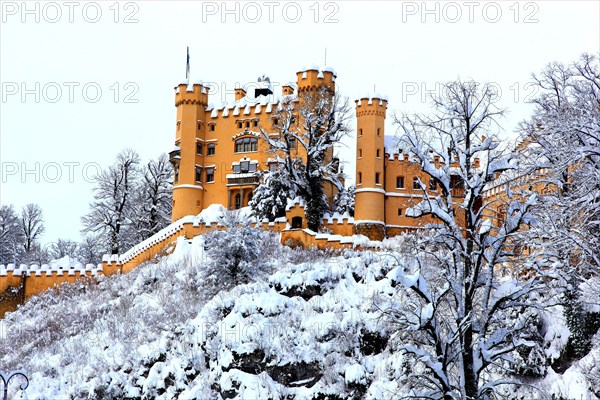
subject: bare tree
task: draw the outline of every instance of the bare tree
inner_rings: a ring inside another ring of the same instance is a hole
[[[112,254],[117,254],[129,246],[133,245],[132,232],[126,228],[131,227],[133,216],[133,209],[132,205],[134,198],[133,190],[134,190],[138,173],[139,157],[133,149],[127,149],[118,154],[116,164],[101,172],[96,178],[95,199],[90,205],[91,211],[82,218],[83,233],[98,233],[104,239]]]
[[[12,205],[2,205],[0,208],[0,263],[17,263],[19,253],[22,251],[23,236],[20,225],[19,218]]]
[[[77,242],[71,240],[65,239],[59,239],[54,243],[50,247],[50,257],[54,259],[58,259],[62,258],[66,256],[75,257],[77,253],[79,246]]]
[[[75,255],[78,260],[84,264],[98,264],[101,260],[102,253],[102,249],[97,237],[92,236],[88,235],[89,236],[85,236],[81,243],[79,243],[77,250]]]
[[[34,249],[36,245],[39,245],[39,239],[45,230],[41,206],[31,203],[24,206],[21,213],[21,229],[23,237],[23,249],[26,253],[30,253]]]
[[[399,334],[404,340],[403,350],[414,359],[413,377],[416,381],[411,392],[416,397],[454,399],[479,399],[491,397],[499,385],[508,381],[492,378],[491,369],[510,365],[511,353],[532,344],[525,339],[533,317],[531,298],[542,287],[540,274],[529,278],[500,280],[498,267],[514,259],[507,246],[523,224],[528,222],[528,213],[536,197],[518,198],[507,192],[508,203],[507,218],[494,228],[489,214],[491,205],[482,194],[497,174],[509,173],[517,167],[513,154],[500,152],[498,139],[492,133],[504,111],[494,106],[495,91],[492,86],[460,81],[445,85],[443,93],[433,99],[433,115],[397,116],[395,120],[411,153],[429,178],[435,181],[440,189],[437,197],[428,196],[422,181],[423,198],[406,214],[415,217],[428,215],[436,218],[430,226],[432,234],[421,239],[423,251],[415,258],[413,271],[396,270],[396,277],[408,290],[402,291],[404,298],[387,310],[393,321],[400,324]],[[517,317],[507,324],[511,311]]]
[[[172,167],[166,154],[161,154],[158,159],[149,161],[141,171],[142,178],[137,193],[138,198],[136,202],[136,216],[137,234],[140,241],[145,239],[156,233],[163,228],[170,224],[171,220],[172,202]]]
[[[533,76],[541,94],[534,100],[535,108],[534,117],[522,124],[521,136],[524,143],[522,158],[525,173],[536,174],[544,190],[535,213],[539,223],[531,228],[529,239],[540,248],[540,256],[567,262],[565,268],[576,267],[579,275],[600,272],[600,184],[600,69],[598,57],[585,54],[576,63],[567,66],[559,63],[551,63],[541,74]]]
[[[339,191],[345,189],[340,180],[339,161],[333,157],[334,146],[350,131],[348,123],[350,116],[350,108],[346,99],[341,97],[339,93],[333,93],[330,88],[323,86],[313,91],[303,92],[297,96],[285,96],[275,113],[277,134],[268,133],[261,127],[262,137],[269,143],[270,150],[281,165],[281,178],[288,181],[295,195],[302,197],[307,202],[306,213],[309,228],[316,232],[324,212],[330,208],[322,186],[326,182],[334,186]],[[297,149],[304,149],[304,155]]]

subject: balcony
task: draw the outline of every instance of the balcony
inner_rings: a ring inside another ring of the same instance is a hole
[[[258,185],[260,182],[260,174],[256,173],[242,173],[238,174],[227,174],[227,186],[248,185]]]
[[[175,149],[170,152],[169,153],[169,160],[173,165],[178,164],[181,158],[181,152],[179,147],[175,147]]]

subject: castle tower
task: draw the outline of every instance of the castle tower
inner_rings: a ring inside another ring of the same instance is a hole
[[[307,69],[304,68],[296,73],[297,77],[297,81],[298,93],[315,90],[319,87],[324,85],[330,89],[333,94],[335,91],[335,80],[337,76],[333,68],[327,67],[322,70],[320,70],[316,65]]]
[[[360,100],[356,100],[357,132],[356,175],[355,208],[355,221],[354,228],[355,234],[362,234],[373,240],[382,240],[385,236],[385,201],[384,148],[384,124],[386,116],[387,99],[380,96],[363,96]]]
[[[183,83],[176,86],[175,105],[177,109],[177,119],[175,149],[169,153],[171,162],[175,170],[173,194],[172,222],[185,216],[198,214],[203,208],[203,190],[201,180],[204,152],[202,151],[206,126],[206,109],[208,102],[208,90],[201,82],[190,85]]]

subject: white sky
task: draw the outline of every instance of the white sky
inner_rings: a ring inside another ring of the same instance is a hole
[[[46,223],[45,244],[60,238],[80,239],[80,217],[87,212],[92,196],[90,178],[98,166],[107,167],[122,148],[134,147],[145,161],[172,148],[175,128],[174,86],[185,79],[185,48],[190,45],[192,80],[214,81],[222,88],[232,91],[236,83],[249,83],[265,72],[275,82],[295,81],[295,73],[302,65],[323,64],[324,51],[327,47],[327,64],[337,70],[339,89],[352,100],[375,88],[389,97],[388,117],[394,111],[427,111],[424,89],[436,89],[436,83],[461,78],[496,82],[503,93],[499,103],[511,112],[503,124],[508,135],[530,111],[525,98],[533,93],[529,77],[551,61],[572,62],[583,52],[600,52],[599,1],[409,2],[405,1],[271,2],[226,2],[231,14],[225,14],[223,2],[181,1],[123,1],[27,2],[28,14],[20,1],[2,1],[0,33],[0,79],[2,86],[0,113],[0,204],[13,204],[18,209],[30,201],[42,205]],[[348,161],[354,160],[354,135],[340,155]],[[96,86],[103,91],[97,102],[93,103]],[[348,164],[345,171],[354,178],[353,162]],[[97,23],[92,23],[98,9],[102,12]],[[385,134],[393,134],[393,126],[389,123]],[[138,103],[126,103],[126,95],[130,96]],[[69,99],[69,84],[73,89],[73,98]],[[32,91],[23,98],[23,88]],[[61,88],[61,97],[57,99],[57,87]],[[220,102],[221,93],[211,101]],[[133,23],[123,23],[128,15]]]

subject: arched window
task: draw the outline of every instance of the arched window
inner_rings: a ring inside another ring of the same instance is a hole
[[[245,137],[247,138],[242,138],[237,140],[235,143],[235,153],[248,152],[253,152],[258,151],[258,140],[257,138],[253,138]]]
[[[235,207],[236,209],[240,209],[241,207],[241,194],[239,193],[238,192],[235,196]]]

